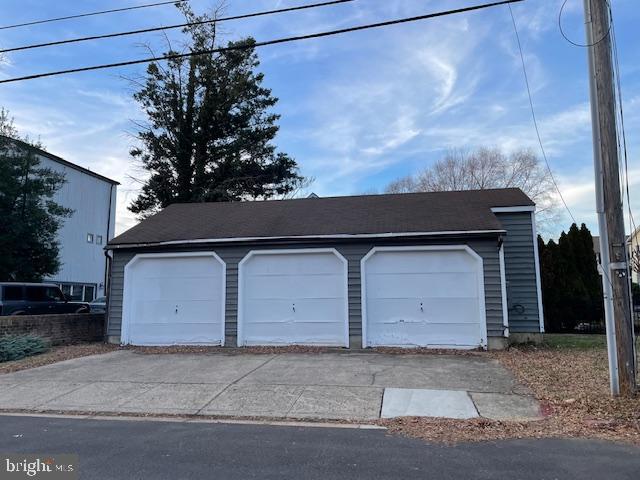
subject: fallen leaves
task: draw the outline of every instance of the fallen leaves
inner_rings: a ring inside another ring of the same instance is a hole
[[[379,421],[392,432],[420,438],[430,441],[450,443],[518,438],[569,437],[586,437],[621,441],[640,444],[640,397],[630,398],[614,398],[609,395],[609,387],[606,351],[600,348],[583,350],[535,348],[531,347],[486,353],[512,371],[517,380],[529,387],[541,404],[541,410],[545,418],[539,421],[519,422],[493,421],[486,419],[458,420],[429,418],[403,418]]]
[[[53,347],[45,353],[14,361],[0,363],[0,374],[10,373],[18,371],[42,366],[58,362],[80,357],[98,354],[107,353],[118,349],[118,346],[100,343],[89,343],[87,344],[79,344]]]

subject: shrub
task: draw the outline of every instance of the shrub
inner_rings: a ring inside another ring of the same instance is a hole
[[[0,338],[0,362],[16,360],[46,352],[50,347],[49,343],[45,340],[39,337],[30,335],[7,335]]]

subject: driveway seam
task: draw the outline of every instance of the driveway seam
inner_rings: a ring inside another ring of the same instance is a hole
[[[478,416],[478,417],[485,418],[481,414],[479,409],[471,394],[471,392],[467,391],[466,392],[467,396],[470,400]]]
[[[279,356],[280,355],[274,355],[266,361],[256,367],[248,372],[227,385],[225,388],[215,395],[206,403],[201,408],[196,411],[195,415],[199,415],[201,411],[207,407],[217,398],[225,392],[231,387],[239,382],[248,376],[264,366]]]
[[[85,383],[76,388],[47,400],[45,402],[34,405],[35,407],[46,406],[46,403],[47,404],[64,396],[74,392],[80,389],[98,382],[94,381],[93,382]]]

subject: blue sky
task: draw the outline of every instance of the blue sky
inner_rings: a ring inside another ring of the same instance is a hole
[[[452,148],[499,147],[507,151],[523,147],[539,149],[532,124],[517,46],[507,7],[498,8],[339,36],[261,48],[259,52],[266,83],[280,100],[275,110],[282,115],[277,146],[296,158],[303,174],[317,179],[310,189],[320,195],[341,195],[380,191],[391,180],[423,169]],[[133,120],[145,118],[131,97],[132,85],[124,78],[143,73],[145,66],[138,66],[0,85],[0,105],[10,109],[21,132],[40,138],[49,151],[120,182],[117,229],[119,233],[136,222],[125,206],[135,197],[138,185],[129,178],[143,175],[128,154],[135,130]],[[544,146],[561,189],[576,219],[596,231],[586,50],[570,45],[559,33],[557,21],[562,0],[529,0],[513,6],[520,32]],[[227,40],[250,35],[263,40],[386,20],[481,3],[467,0],[357,0],[349,4],[223,24]],[[153,34],[8,54],[0,64],[0,78],[143,57],[148,53],[141,43],[146,42],[159,53],[165,48],[162,34]],[[626,120],[633,208],[640,208],[640,58],[637,29],[640,19],[637,0],[613,0]],[[0,30],[0,48],[58,39],[176,23],[182,18],[173,6],[161,7],[10,30]],[[1,24],[5,24],[150,2],[146,0],[56,0],[3,0]],[[226,15],[304,4],[306,0],[261,0],[252,2],[227,0]],[[568,35],[577,42],[583,42],[582,0],[568,0],[562,23]],[[198,13],[216,5],[214,0],[191,0]],[[567,214],[551,234],[569,226]],[[171,32],[172,42],[181,41],[180,32]]]

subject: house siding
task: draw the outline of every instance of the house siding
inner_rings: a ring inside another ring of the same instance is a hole
[[[226,345],[236,345],[238,300],[238,263],[252,250],[288,249],[301,248],[334,248],[348,261],[348,278],[349,332],[351,339],[351,347],[360,347],[357,338],[361,337],[362,327],[361,284],[360,263],[363,257],[375,246],[462,245],[467,245],[482,257],[484,270],[485,304],[488,336],[502,336],[504,332],[503,323],[498,243],[497,237],[470,239],[389,239],[385,241],[365,240],[353,240],[329,242],[313,242],[251,243],[240,245],[199,245],[186,248],[174,247],[170,249],[164,248],[148,248],[135,251],[119,249],[113,251],[108,317],[108,335],[111,341],[119,341],[122,321],[122,300],[124,284],[124,267],[138,253],[178,251],[215,251],[226,264],[226,298],[225,319]]]
[[[526,212],[502,213],[495,213],[508,233],[504,238],[505,271],[506,283],[509,331],[516,333],[540,333],[540,315],[538,305],[538,292],[537,288],[533,233],[532,212]],[[518,306],[523,307],[522,313],[518,313]]]

